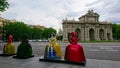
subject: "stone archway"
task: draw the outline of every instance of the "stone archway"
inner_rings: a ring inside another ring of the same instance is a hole
[[[104,30],[102,29],[100,29],[99,34],[100,40],[104,40]]]
[[[89,31],[89,37],[90,41],[96,40],[95,39],[95,33],[94,29],[91,28]]]
[[[70,33],[67,34],[67,39],[71,38],[70,37]]]
[[[110,39],[110,33],[107,33],[107,37],[109,41]]]
[[[77,32],[77,37],[80,41],[81,37],[81,32],[79,28],[77,28],[78,29],[75,29],[76,34]]]

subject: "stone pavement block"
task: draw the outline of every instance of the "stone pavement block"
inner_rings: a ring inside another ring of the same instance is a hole
[[[0,56],[0,62],[3,63],[10,63],[14,61],[10,59],[13,57],[9,56],[11,57],[6,57]]]
[[[120,62],[118,61],[103,60],[89,59],[88,58],[85,66],[84,66],[69,64],[59,63],[55,62],[57,63],[48,62],[45,62],[39,61],[39,57],[35,57],[27,59],[15,59],[11,57],[1,57],[0,55],[0,68],[119,68],[120,66]]]
[[[93,60],[97,65],[98,68],[114,68],[114,64],[113,61],[107,60]]]
[[[93,62],[95,61],[91,59],[87,59],[86,65],[85,68],[98,68],[96,62]]]
[[[17,65],[12,64],[2,63],[0,61],[0,68],[24,68],[24,67]]]
[[[74,68],[72,66],[74,65],[68,64],[59,63],[55,62],[57,63],[49,62],[43,62],[38,60],[36,61],[35,62],[31,64],[25,65],[26,68]]]
[[[39,59],[38,61],[34,61],[33,63],[25,65],[24,67],[27,68],[55,68],[55,64],[47,62],[39,62]]]
[[[0,63],[12,64],[13,65],[25,66],[25,65],[33,63],[35,61],[37,61],[36,58],[23,59],[16,59],[11,57],[13,56],[9,57],[0,57],[0,61],[1,59]],[[38,59],[38,58],[37,57],[37,59]]]
[[[12,64],[21,65],[19,66],[24,66],[29,65],[35,62],[35,60],[36,62],[38,58],[36,57],[34,58],[22,59],[12,58],[13,61]]]
[[[114,68],[114,66],[112,64],[108,63],[101,62],[98,64],[98,68]]]
[[[114,68],[120,68],[120,61],[113,61],[110,63],[112,63]]]
[[[71,67],[75,65],[65,64],[60,63],[56,64],[56,67],[54,68],[72,68],[74,67]]]

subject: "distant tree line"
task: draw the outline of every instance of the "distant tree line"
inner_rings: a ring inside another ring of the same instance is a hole
[[[112,24],[112,28],[113,38],[115,40],[120,40],[120,24]]]
[[[13,23],[9,23],[3,26],[5,27],[3,27],[5,36],[4,38],[7,39],[7,37],[9,34],[13,35],[14,38],[12,39],[15,41],[20,41],[25,33],[26,34],[29,36],[29,39],[48,39],[52,33],[56,33],[56,30],[52,28],[43,28],[31,27],[25,24],[23,23],[25,22],[15,22]]]

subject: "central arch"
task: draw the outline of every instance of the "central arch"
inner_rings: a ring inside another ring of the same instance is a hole
[[[109,41],[110,39],[110,33],[107,33],[107,37]]]
[[[104,40],[104,30],[102,29],[100,29],[99,34],[100,40]]]
[[[81,32],[79,28],[77,28],[78,29],[75,29],[76,34],[77,32],[77,37],[80,41],[81,37]]]
[[[95,37],[94,31],[95,30],[91,28],[89,31],[89,37],[90,41],[96,40],[95,39],[94,35]]]

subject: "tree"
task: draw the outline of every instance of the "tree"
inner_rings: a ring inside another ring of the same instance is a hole
[[[12,23],[13,22],[9,22],[3,27],[5,32],[5,37],[7,40],[7,36],[10,34],[14,35],[13,36],[13,40],[15,41],[19,41],[22,40],[24,34],[27,34],[29,37],[29,39],[48,39],[52,33],[56,33],[56,30],[52,28],[45,28],[43,29],[35,27],[31,28],[31,27],[25,24],[23,23],[25,22],[17,22],[19,21]]]
[[[51,34],[54,33],[56,34],[56,30],[52,28],[44,28],[42,36],[43,36],[43,39],[47,39],[50,38]]]
[[[43,30],[40,28],[35,27],[33,28],[32,29],[32,39],[42,39],[42,34]]]
[[[62,42],[63,36],[64,35],[59,35],[58,37],[57,35],[57,40],[61,40]]]
[[[2,12],[6,10],[8,8],[9,4],[7,1],[8,0],[0,0],[0,12]]]
[[[120,40],[120,25],[116,24],[112,24],[112,27],[113,39],[118,40]]]
[[[6,29],[5,30],[6,39],[9,34],[12,34],[14,38],[13,37],[14,41],[18,41],[22,39],[23,35],[25,34],[29,35],[30,38],[31,34],[31,28],[27,26],[27,25],[22,22],[18,22],[10,23],[10,22],[2,28]]]

